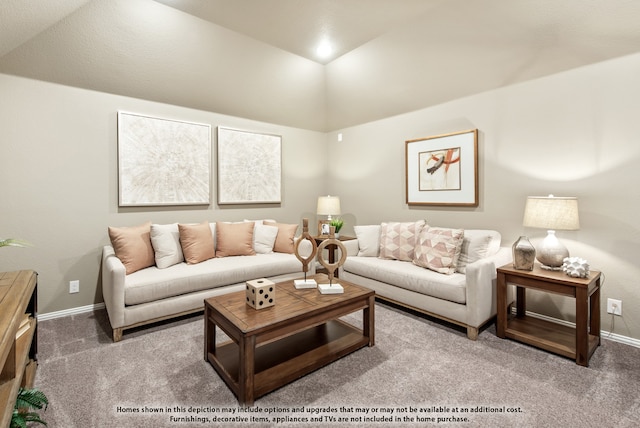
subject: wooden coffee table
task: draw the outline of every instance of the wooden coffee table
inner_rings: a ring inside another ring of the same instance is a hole
[[[255,399],[367,345],[374,346],[374,291],[343,280],[338,281],[344,288],[344,294],[323,295],[316,289],[296,289],[292,280],[276,284],[276,302],[274,306],[258,310],[246,305],[245,291],[226,294],[205,300],[205,335],[204,357],[213,367],[237,397],[240,403],[251,405]],[[363,329],[358,328],[337,318],[361,310],[363,311]],[[216,344],[216,327],[232,339],[220,344]],[[318,282],[327,282],[326,275],[310,276]]]

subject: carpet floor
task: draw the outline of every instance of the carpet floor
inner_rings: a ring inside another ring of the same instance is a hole
[[[481,332],[477,341],[468,340],[464,331],[388,305],[376,303],[376,345],[355,352],[259,399],[250,407],[240,407],[232,393],[203,357],[203,323],[201,315],[184,318],[125,333],[123,341],[114,344],[105,310],[44,321],[39,324],[39,366],[34,384],[48,396],[51,404],[42,415],[51,427],[178,427],[218,426],[287,427],[344,426],[413,427],[443,425],[465,427],[640,427],[640,349],[605,339],[593,356],[588,367],[577,366],[573,361],[513,341],[497,338],[493,324]],[[356,325],[361,324],[361,314],[352,314],[344,319]]]

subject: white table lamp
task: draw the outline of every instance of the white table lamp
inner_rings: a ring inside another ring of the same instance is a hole
[[[322,196],[318,197],[317,208],[317,215],[324,215],[328,216],[327,220],[331,220],[333,215],[340,215],[341,211],[340,206],[340,201],[339,197],[335,196],[331,196]]]
[[[536,196],[530,196],[527,198],[524,215],[523,224],[526,227],[542,228],[547,229],[547,235],[537,249],[536,253],[536,257],[545,269],[557,270],[561,269],[564,258],[569,256],[569,252],[565,246],[558,240],[555,234],[555,230],[579,230],[578,202],[576,197],[555,197],[551,195],[546,197]]]

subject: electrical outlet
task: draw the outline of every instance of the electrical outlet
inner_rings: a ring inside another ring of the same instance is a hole
[[[614,299],[608,298],[607,301],[607,313],[621,316],[622,314],[622,304],[621,300]]]
[[[69,293],[78,293],[79,291],[79,280],[74,280],[69,282]]]

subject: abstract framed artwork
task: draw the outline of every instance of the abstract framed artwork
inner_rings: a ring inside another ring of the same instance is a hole
[[[210,203],[211,163],[211,125],[151,117],[138,114],[118,111],[118,173],[119,207],[178,205],[206,205]]]
[[[218,127],[217,131],[218,193],[218,204],[272,204],[281,202],[281,177],[282,173],[281,158],[281,136],[277,135],[258,133],[226,128]]]
[[[478,206],[478,130],[474,130],[453,133],[406,141],[405,149],[406,195],[406,203],[410,205],[455,206]]]

